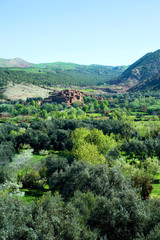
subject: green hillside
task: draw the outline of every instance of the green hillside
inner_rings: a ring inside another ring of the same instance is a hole
[[[33,67],[38,68],[53,68],[68,69],[74,69],[79,66],[81,65],[73,63],[58,62],[53,62],[55,63],[46,63],[34,64]]]
[[[100,85],[116,77],[122,73],[126,68],[126,66],[120,66],[116,67],[99,65],[82,65],[71,63],[55,62],[57,63],[49,63],[35,64],[30,67],[24,68],[17,68],[19,67],[11,68],[0,68],[0,86],[4,86],[11,81],[15,83],[20,83],[22,82],[34,84],[40,86],[44,85],[49,86],[53,86],[57,85],[68,86],[74,85],[77,86],[81,86]]]

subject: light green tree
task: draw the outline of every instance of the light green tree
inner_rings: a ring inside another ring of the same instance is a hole
[[[99,153],[98,148],[96,145],[90,143],[86,143],[80,142],[78,144],[74,145],[73,150],[72,148],[72,152],[73,152],[76,159],[79,160],[84,160],[82,161],[89,162],[91,164],[97,164],[105,162],[105,159],[103,155]]]
[[[44,119],[48,118],[47,117],[47,112],[44,108],[40,113],[40,116]]]
[[[89,130],[85,128],[80,128],[82,129],[76,129],[72,134],[72,141],[74,145],[72,151],[72,152],[76,159],[81,160],[87,161],[94,164],[97,163],[104,162],[105,160],[104,154],[105,155],[116,146],[116,144],[115,140],[111,137],[107,135],[104,135],[102,131],[97,129]]]

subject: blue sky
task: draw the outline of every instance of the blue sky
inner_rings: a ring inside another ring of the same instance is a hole
[[[0,58],[10,58],[20,57],[30,62],[36,63],[61,61],[85,64],[122,65],[127,65],[131,64],[146,53],[154,51],[160,48],[160,0],[114,0],[110,1],[106,0],[82,0],[78,1],[74,0],[0,0]]]

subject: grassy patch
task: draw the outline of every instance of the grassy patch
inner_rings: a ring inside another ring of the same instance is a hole
[[[101,113],[87,113],[87,117],[91,118],[95,118],[102,117],[104,115]]]
[[[47,157],[48,156],[40,155],[33,155],[32,161],[34,162],[38,162],[42,160],[42,159]]]
[[[156,174],[155,179],[158,180],[156,179],[160,180],[160,172]]]
[[[153,188],[153,190],[150,196],[152,198],[156,197],[160,197],[160,184],[152,184]]]
[[[26,188],[28,189],[22,189],[20,190],[26,194],[21,198],[25,201],[28,202],[30,202],[35,201],[39,199],[39,198],[43,196],[44,193],[48,191],[48,189],[41,190],[39,189],[32,189]]]
[[[96,90],[92,89],[78,89],[78,91],[87,92],[94,92]]]

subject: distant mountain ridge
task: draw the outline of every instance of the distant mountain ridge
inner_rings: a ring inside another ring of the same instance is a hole
[[[113,70],[111,69],[123,71],[128,67],[126,66],[111,66],[96,64],[85,65],[83,64],[79,64],[68,62],[60,62],[44,63],[40,63],[36,64],[28,62],[25,60],[21,58],[18,57],[13,59],[8,59],[0,58],[0,68],[18,68],[18,67],[22,68],[26,68],[30,67],[42,69],[75,69],[84,68],[88,69],[95,68],[95,69],[100,68],[104,70],[104,69],[111,70]]]
[[[58,85],[65,86],[86,86],[101,85],[107,82],[121,74],[128,66],[117,66],[117,67],[101,65],[91,64],[93,65],[83,65],[72,63],[61,62],[49,63],[44,63],[36,64],[30,63],[20,58],[10,59],[4,59],[0,58],[0,86],[6,86],[8,82],[19,83],[23,83],[21,82],[33,84],[40,86],[54,86]]]
[[[20,58],[10,59],[6,59],[0,58],[0,86],[6,86],[9,82],[18,83],[27,83],[34,84],[40,86],[55,86],[60,85],[65,87],[70,86],[91,86],[96,85],[100,86],[107,82],[106,91],[109,92],[116,92],[123,93],[127,91],[155,90],[160,89],[160,50],[156,50],[158,51],[148,53],[146,54],[130,66],[117,66],[117,67],[101,65],[94,64],[88,65],[82,65],[74,63],[64,62],[42,63],[36,64],[30,63]]]
[[[26,61],[22,59],[17,57],[17,58],[12,59],[8,59],[0,58],[0,67],[13,67],[24,68],[32,66],[33,64]]]

